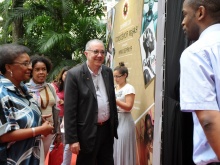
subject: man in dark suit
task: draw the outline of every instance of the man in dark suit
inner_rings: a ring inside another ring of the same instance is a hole
[[[117,138],[117,132],[118,120],[115,96],[113,76],[111,69],[103,65],[105,54],[105,50],[103,42],[96,39],[94,39],[89,41],[86,45],[84,53],[87,59],[87,61],[81,65],[75,67],[68,71],[65,83],[64,119],[65,129],[65,137],[66,143],[70,145],[70,150],[77,155],[76,165],[113,165],[113,147],[114,137]]]

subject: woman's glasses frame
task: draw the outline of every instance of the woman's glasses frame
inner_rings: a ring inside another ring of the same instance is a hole
[[[112,76],[115,78],[119,78],[123,76],[123,73],[122,75],[118,75]]]
[[[27,67],[32,65],[32,62],[31,61],[27,62],[19,62],[15,61],[14,63],[13,61],[13,64],[17,64]]]

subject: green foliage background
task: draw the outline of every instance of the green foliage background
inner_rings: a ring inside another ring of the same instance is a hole
[[[0,5],[0,12],[3,19],[0,23],[0,27],[2,27],[0,40],[0,44],[15,42],[21,44],[25,45],[31,49],[33,54],[38,54],[48,56],[51,60],[53,64],[53,69],[48,78],[48,81],[53,80],[63,66],[73,66],[86,60],[83,53],[86,42],[91,39],[96,38],[105,41],[106,24],[101,21],[101,19],[104,15],[103,10],[103,4],[98,0],[25,0],[4,0]]]

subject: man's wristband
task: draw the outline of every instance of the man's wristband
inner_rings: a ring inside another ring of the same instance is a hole
[[[35,137],[35,128],[31,128],[32,130],[33,137]]]

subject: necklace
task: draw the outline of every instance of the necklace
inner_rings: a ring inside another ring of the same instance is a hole
[[[98,82],[99,84],[98,78],[99,80],[99,75],[97,75],[96,80],[96,91],[100,90],[99,89]]]
[[[93,75],[93,80],[96,91],[100,90],[99,89],[99,84],[98,86],[99,80],[99,75]]]
[[[46,99],[46,106],[44,106],[43,100],[41,96],[40,95],[41,103],[41,107],[42,109],[46,109],[49,103],[49,95],[47,89],[47,87],[45,87]]]
[[[16,88],[20,94],[24,97],[25,97],[25,93],[23,91],[21,87],[16,87]]]
[[[97,83],[96,89],[98,92],[99,88],[98,84]]]

